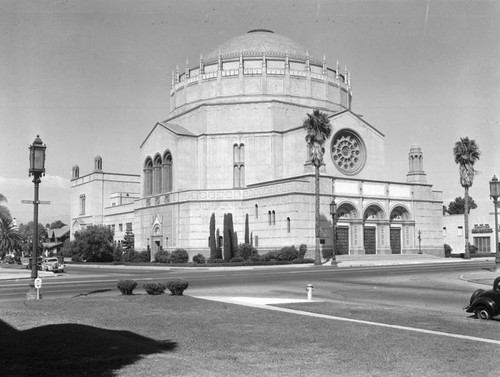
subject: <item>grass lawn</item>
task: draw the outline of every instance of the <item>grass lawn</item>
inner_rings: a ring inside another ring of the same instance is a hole
[[[203,300],[187,296],[150,296],[143,294],[123,296],[116,292],[83,297],[32,301],[0,302],[0,376],[171,376],[438,376],[495,375],[491,372],[500,366],[500,348],[496,346],[378,328],[364,325],[339,322]]]

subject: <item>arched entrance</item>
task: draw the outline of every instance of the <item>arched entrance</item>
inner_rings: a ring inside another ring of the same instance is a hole
[[[405,207],[399,205],[394,207],[391,211],[390,218],[390,246],[392,254],[402,254],[403,249],[402,234],[405,228],[409,226],[410,215],[408,211]]]
[[[161,225],[160,217],[157,215],[154,220],[152,228],[151,241],[151,257],[154,258],[154,256],[158,251],[162,250],[163,246],[162,226]]]
[[[336,242],[335,246],[336,255],[350,254],[351,244],[351,238],[350,234],[352,230],[352,225],[354,221],[358,216],[358,212],[352,204],[348,203],[341,203],[337,210],[338,221],[336,229]]]
[[[373,204],[366,208],[364,213],[363,220],[363,243],[365,254],[377,254],[377,246],[378,242],[383,243],[383,233],[382,223],[384,218],[384,213],[380,206]]]

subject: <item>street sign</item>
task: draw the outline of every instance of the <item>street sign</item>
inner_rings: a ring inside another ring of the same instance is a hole
[[[20,201],[24,204],[36,204],[35,201],[29,200],[22,200]],[[49,201],[38,201],[37,204],[51,204],[51,202]]]
[[[42,284],[42,279],[40,278],[36,278],[34,281],[34,287],[37,289],[41,288]]]

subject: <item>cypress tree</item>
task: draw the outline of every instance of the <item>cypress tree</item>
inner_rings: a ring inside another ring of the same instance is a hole
[[[244,236],[245,240],[244,239],[245,244],[250,244],[249,233],[249,219],[248,212],[245,217],[245,232]]]
[[[229,220],[229,216],[228,214],[224,214],[224,228],[223,232],[224,241],[223,239],[224,245],[224,249],[223,251],[224,259],[226,262],[230,261],[231,257],[231,249],[232,245],[231,240],[231,232]]]
[[[216,258],[218,259],[222,259],[222,250],[221,248],[222,246],[220,242],[220,233],[219,228],[217,228],[216,233]]]
[[[215,214],[214,212],[211,216],[210,221],[210,237],[209,241],[210,249],[210,257],[212,260],[217,258],[217,243],[215,229]]]

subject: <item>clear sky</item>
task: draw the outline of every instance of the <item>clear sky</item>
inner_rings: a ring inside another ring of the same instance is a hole
[[[40,222],[45,223],[60,219],[69,223],[70,178],[72,165],[79,164],[81,176],[92,171],[94,155],[102,155],[104,171],[139,174],[142,163],[139,159],[139,146],[156,122],[168,119],[171,72],[178,65],[182,71],[187,58],[192,66],[197,65],[201,53],[208,53],[226,40],[256,28],[265,28],[293,39],[319,58],[325,55],[331,67],[337,60],[351,72],[353,93],[353,111],[386,135],[386,180],[406,182],[409,147],[416,142],[422,147],[428,182],[442,192],[445,204],[463,194],[452,152],[455,141],[466,136],[476,140],[482,152],[477,168],[480,172],[470,192],[480,207],[492,209],[487,183],[495,173],[500,176],[500,153],[497,148],[500,132],[500,1],[427,1],[226,0],[160,0],[52,1],[0,0],[0,192],[6,196],[13,216],[20,222],[31,221],[33,207],[22,203],[22,199],[33,200],[33,185],[28,175],[28,148],[38,133],[47,147],[46,175],[40,186],[40,200],[51,200],[51,205],[40,206]]]

